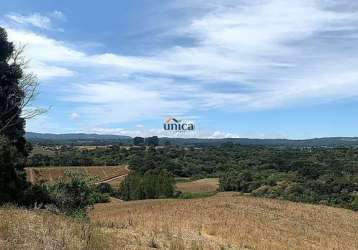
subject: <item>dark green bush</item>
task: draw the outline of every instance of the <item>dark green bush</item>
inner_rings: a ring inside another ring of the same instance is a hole
[[[129,200],[152,199],[165,198],[174,197],[175,192],[174,187],[174,179],[166,170],[162,170],[157,173],[157,171],[148,171],[142,175],[133,173],[127,176],[121,184],[119,191],[120,198],[124,200]]]
[[[59,178],[55,184],[48,186],[48,190],[51,203],[61,212],[69,215],[73,215],[85,212],[87,208],[88,208],[99,202],[106,202],[109,200],[109,196],[98,192],[96,185],[94,183],[94,179],[86,176],[80,173],[71,172],[67,172],[63,178]]]
[[[356,211],[358,211],[358,196],[355,196],[351,204],[352,209]]]
[[[103,194],[112,194],[114,191],[111,185],[107,183],[101,183],[97,185],[97,188],[98,192],[99,192]]]

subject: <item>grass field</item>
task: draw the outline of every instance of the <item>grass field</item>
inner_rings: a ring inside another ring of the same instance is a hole
[[[290,249],[354,250],[358,249],[358,213],[348,210],[324,206],[313,205],[245,196],[235,193],[220,193],[209,198],[186,200],[152,200],[124,202],[114,199],[110,203],[98,204],[90,213],[91,223],[85,223],[44,211],[35,210],[29,211],[16,208],[0,207],[0,249],[28,249],[32,250],[43,249],[145,249],[169,249],[173,250],[188,249],[202,250],[219,249],[258,249],[271,250]]]
[[[176,189],[182,192],[191,193],[214,192],[218,189],[219,185],[219,179],[217,178],[205,178],[207,179],[202,179],[194,181],[184,182],[180,182],[176,184]]]
[[[64,176],[65,172],[68,171],[80,172],[90,176],[97,177],[101,180],[106,180],[118,176],[126,175],[129,172],[126,166],[90,166],[88,167],[52,167],[30,168],[25,168],[26,172],[27,180],[32,183],[38,183],[42,181],[48,182],[52,182],[59,178],[59,177]]]
[[[155,200],[124,202],[117,201],[106,204],[98,204],[91,214],[91,221],[111,238],[110,246],[114,249],[149,249],[149,247],[165,249],[268,249],[276,250],[283,249],[335,249],[354,250],[358,249],[358,213],[348,210],[323,206],[295,203],[283,201],[243,196],[236,193],[220,193],[209,198],[186,200]]]
[[[7,207],[0,207],[0,250],[37,250],[41,249],[56,250],[64,249],[69,250],[80,250],[84,249],[95,250],[106,249],[106,241],[99,229],[89,224],[78,221],[65,216],[57,215],[48,212],[36,210],[25,210],[17,208]]]

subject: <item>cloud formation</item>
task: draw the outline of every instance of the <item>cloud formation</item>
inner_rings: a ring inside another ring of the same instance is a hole
[[[358,6],[348,7],[348,1],[320,0],[293,0],[289,1],[275,0],[234,1],[220,0],[197,1],[175,1],[174,6],[178,6],[195,9],[189,19],[187,25],[178,27],[165,34],[184,39],[190,39],[191,43],[177,44],[165,49],[155,48],[156,53],[152,55],[135,55],[112,53],[109,48],[107,53],[89,53],[71,43],[54,39],[43,33],[36,33],[28,27],[29,24],[46,30],[51,27],[51,19],[37,14],[26,16],[13,13],[6,16],[24,27],[7,25],[10,38],[14,41],[28,43],[27,56],[31,58],[30,69],[39,74],[39,78],[51,84],[52,79],[72,79],[67,86],[68,93],[55,97],[60,100],[77,104],[82,119],[87,119],[95,125],[103,125],[103,120],[110,124],[159,117],[169,113],[184,114],[199,113],[203,110],[219,109],[232,112],[256,110],[279,109],[290,106],[309,105],[358,97],[358,49],[357,42]],[[63,19],[63,13],[54,11],[53,15]]]

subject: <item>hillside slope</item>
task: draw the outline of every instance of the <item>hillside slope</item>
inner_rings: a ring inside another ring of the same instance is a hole
[[[242,196],[237,193],[220,193],[215,196],[203,199],[181,200],[154,200],[127,202],[117,202],[106,204],[98,204],[91,214],[92,221],[103,229],[112,240],[112,248],[123,249],[146,249],[150,246],[155,246],[164,249],[297,249],[358,249],[358,213],[348,210],[323,206],[304,204],[275,200]]]
[[[0,207],[0,250],[34,250],[45,249],[58,250],[62,249],[75,250],[96,250],[107,249],[106,240],[101,232],[90,224],[81,222],[61,215],[56,215],[49,212],[37,210],[27,210],[11,207]]]
[[[34,210],[30,211],[16,208],[0,207],[0,249],[28,249],[32,250],[43,249],[144,249],[213,249],[320,249],[324,250],[333,249],[352,250],[358,249],[358,213],[348,210],[323,206],[295,203],[283,201],[243,196],[237,193],[220,193],[209,198],[186,200],[153,200],[124,202],[114,199],[109,203],[96,205],[94,210],[90,211],[91,223],[85,223],[62,216],[43,211]]]

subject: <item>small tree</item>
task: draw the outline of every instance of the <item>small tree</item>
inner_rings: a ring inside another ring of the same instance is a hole
[[[121,184],[119,191],[121,199],[126,200],[154,199],[161,198],[169,198],[174,196],[174,179],[166,170],[162,170],[158,173],[159,172],[155,170],[151,170],[142,175],[133,173],[127,176]]]
[[[109,197],[107,195],[101,194],[95,184],[94,179],[84,175],[85,174],[74,172],[66,172],[64,177],[59,178],[56,183],[48,187],[49,191],[50,201],[60,212],[70,215],[85,215],[86,209],[94,205],[95,203],[108,201]]]
[[[136,137],[133,139],[133,143],[135,146],[139,146],[144,145],[144,138],[142,137]]]

